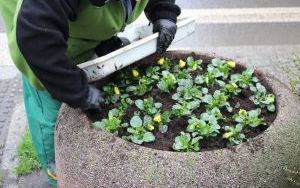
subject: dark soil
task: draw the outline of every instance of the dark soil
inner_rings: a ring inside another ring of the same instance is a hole
[[[143,146],[160,150],[172,150],[172,146],[174,142],[175,137],[179,135],[181,131],[186,131],[187,123],[188,118],[184,118],[180,119],[174,119],[168,124],[169,128],[167,134],[162,134],[157,130],[153,132],[156,138],[155,142],[142,144]],[[238,108],[234,108],[233,112],[229,113],[225,110],[221,112],[227,118],[227,122],[220,122],[220,126],[224,127],[227,125],[233,125],[236,123],[231,118],[233,114],[238,112],[239,109],[252,110],[258,107],[248,98],[254,94],[249,90],[244,90],[237,96],[231,97],[229,102],[233,108],[238,104]],[[141,97],[134,97],[131,99],[153,97],[155,102],[159,102],[163,104],[162,111],[171,110],[173,105],[175,104],[171,97],[173,93],[169,94],[163,93],[154,84],[153,89]],[[221,129],[219,136],[207,139],[201,140],[200,145],[201,151],[218,149],[227,147],[225,138],[224,140],[221,135],[225,132]],[[245,133],[247,138],[253,138],[260,134],[268,128],[276,118],[277,113],[270,113],[265,110],[262,110],[262,114],[268,126],[260,126]],[[200,75],[214,57],[202,56],[192,53],[193,54],[186,55],[175,53],[177,54],[166,54],[173,62],[177,62],[181,59],[185,59],[191,55],[196,59],[202,59],[203,63],[202,66],[203,70],[198,72]],[[106,117],[109,110],[118,106],[114,105],[102,105],[103,111],[99,112],[87,113],[92,122],[101,120]],[[150,65],[156,64],[159,58],[156,54],[134,64],[141,70]],[[112,75],[99,82],[94,84],[98,87],[113,80],[119,76],[120,72],[117,72]],[[125,122],[129,122],[137,108],[134,106],[129,107],[123,120]],[[261,73],[255,72],[255,76],[257,76],[262,84],[267,88],[269,92],[273,92],[266,83]],[[231,74],[240,73],[246,68],[239,65],[231,72]],[[193,112],[197,115],[199,115],[205,111],[204,103],[200,107]],[[212,93],[219,88],[215,85],[208,91]],[[120,131],[120,137],[126,135],[126,129]],[[192,75],[196,76],[197,74]]]

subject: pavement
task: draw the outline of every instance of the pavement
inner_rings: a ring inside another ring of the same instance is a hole
[[[216,0],[212,2],[211,0],[192,0],[190,1],[180,0],[175,1],[183,7],[183,16],[192,16],[197,19],[196,30],[194,35],[176,44],[172,45],[172,48],[187,50],[187,49],[196,50],[202,52],[235,59],[238,61],[248,62],[249,66],[259,67],[266,70],[275,76],[296,94],[300,94],[300,66],[294,61],[293,56],[297,53],[300,57],[300,4],[299,0],[288,0],[284,1],[278,0],[251,0],[253,1],[243,0],[238,1],[234,0]],[[17,177],[14,172],[14,168],[18,159],[16,157],[16,147],[23,133],[27,126],[22,98],[22,93],[20,75],[14,66],[10,58],[5,33],[5,29],[0,16],[0,124],[0,187],[15,188],[19,187],[30,188],[34,188],[47,187],[45,175],[40,172],[36,172],[26,177]]]

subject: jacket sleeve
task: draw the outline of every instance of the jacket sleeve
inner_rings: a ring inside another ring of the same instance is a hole
[[[180,14],[181,13],[181,9],[175,4],[175,0],[149,0],[149,2],[146,8],[145,9],[145,13],[147,17],[152,23],[159,19],[167,19],[177,22],[177,18]]]
[[[67,47],[67,42],[69,30],[67,21],[76,19],[77,10],[79,5],[79,0],[23,0],[17,19],[16,31],[17,43],[21,52],[29,66],[53,98],[66,103],[74,107],[82,106],[88,93],[88,85],[85,73],[74,64],[66,55]]]

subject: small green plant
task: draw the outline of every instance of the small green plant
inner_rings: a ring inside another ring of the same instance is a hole
[[[152,142],[155,140],[155,136],[145,128],[145,127],[149,126],[148,122],[144,122],[144,126],[143,127],[143,122],[141,118],[138,116],[136,115],[132,117],[130,121],[130,127],[127,128],[127,132],[131,134],[128,136],[124,136],[123,139],[127,140],[140,145],[141,144],[145,142]]]
[[[251,87],[251,90],[256,93],[254,95],[250,97],[250,100],[255,104],[262,108],[267,108],[267,110],[271,112],[275,112],[276,109],[275,104],[275,95],[269,93],[268,94],[266,89],[262,84],[258,83],[257,82],[256,87]]]
[[[238,124],[234,126],[225,126],[225,133],[223,134],[223,138],[228,140],[229,141],[229,145],[237,145],[241,143],[245,140],[246,140],[246,138],[244,134],[242,133],[243,129],[243,126],[240,124]]]
[[[177,81],[174,75],[168,71],[163,71],[162,74],[163,77],[162,78],[158,83],[157,85],[159,89],[163,91],[163,92],[167,92],[168,93],[173,89],[174,89],[177,82]]]
[[[235,74],[231,76],[231,82],[234,83],[235,83],[241,87],[241,88],[246,89],[252,86],[254,82],[255,83],[259,81],[258,80],[257,78],[253,76],[254,72],[254,69],[252,68],[247,68],[246,70],[241,73],[243,74]]]
[[[202,88],[193,84],[193,80],[191,79],[180,79],[178,83],[179,87],[177,89],[177,93],[175,93],[172,97],[173,100],[178,100],[176,101],[183,100],[188,100],[201,99],[202,95],[208,93],[208,89],[206,88]]]
[[[191,115],[193,110],[194,110],[200,106],[200,100],[196,100],[189,102],[185,101],[181,101],[172,106],[173,113],[176,117],[180,117],[187,116]]]
[[[222,92],[228,95],[238,95],[241,91],[241,89],[234,83],[229,83],[224,85],[223,85],[220,90]]]
[[[116,135],[118,134],[118,130],[123,127],[122,126],[120,118],[122,115],[120,111],[121,110],[115,109],[111,109],[108,114],[108,118],[106,119],[102,119],[102,121],[93,122],[92,127],[97,128],[102,130],[107,131]]]
[[[118,101],[119,101],[120,97],[120,92],[119,88],[113,85],[107,85],[102,87],[102,91],[104,96],[105,102],[106,104],[115,103]]]
[[[173,145],[173,149],[177,151],[189,152],[190,151],[199,151],[200,149],[199,144],[199,140],[203,138],[200,136],[194,136],[189,133],[187,133],[181,132],[181,135],[176,137],[175,139],[175,143]]]
[[[229,96],[222,92],[218,90],[216,90],[213,95],[208,94],[203,97],[202,101],[208,105],[205,106],[209,109],[219,108],[226,107],[229,112],[233,111],[232,110],[232,108],[227,100],[228,100]]]
[[[160,103],[154,103],[154,101],[152,97],[148,98],[143,100],[139,99],[135,101],[135,103],[136,107],[144,113],[150,115],[152,115],[158,113],[160,109],[162,106],[162,104]]]
[[[230,67],[225,60],[222,60],[218,58],[216,58],[212,60],[212,64],[210,65],[209,65],[208,69],[212,70],[212,72],[215,72],[217,78],[218,77],[222,77],[223,79],[227,79],[230,74],[231,67]]]
[[[154,116],[153,120],[158,126],[160,132],[164,134],[165,133],[168,131],[168,125],[167,125],[171,120],[172,112],[168,111],[166,111],[161,114],[159,113]]]
[[[233,117],[238,124],[245,128],[254,128],[261,125],[266,125],[263,118],[259,117],[261,113],[261,110],[259,109],[255,109],[257,110],[252,110],[247,112],[246,110],[240,110],[237,115],[236,113]]]
[[[218,70],[214,68],[208,69],[208,73],[207,71],[204,75],[200,75],[195,78],[195,83],[200,85],[204,84],[209,87],[210,87],[217,83],[218,82],[217,78],[218,78],[216,71]]]
[[[147,68],[146,71],[146,76],[154,80],[159,80],[160,70],[161,69],[157,66],[151,66]]]
[[[207,122],[202,119],[199,119],[195,117],[192,117],[192,118],[188,120],[188,124],[187,131],[193,133],[197,133],[197,135],[199,135],[203,137],[212,137],[216,136],[219,132],[220,127],[217,122],[218,121],[211,121]]]
[[[188,71],[192,71],[201,70],[201,68],[202,70],[201,65],[203,61],[201,60],[196,60],[191,56],[189,56],[186,61],[187,63],[187,69]]]
[[[137,96],[142,96],[144,95],[152,89],[152,84],[154,81],[153,79],[146,76],[144,76],[139,79],[138,85],[134,86],[129,86],[126,88],[126,92],[132,93]]]
[[[39,161],[36,153],[32,143],[31,136],[28,130],[27,130],[24,135],[17,149],[17,155],[19,160],[15,170],[16,170],[16,174],[19,176],[27,175],[33,172],[34,171],[39,170],[41,167],[41,165]]]

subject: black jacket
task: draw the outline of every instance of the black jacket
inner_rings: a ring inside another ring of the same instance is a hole
[[[76,20],[79,9],[80,0],[23,0],[23,2],[17,20],[17,42],[21,52],[32,70],[45,87],[52,97],[58,100],[66,103],[74,107],[78,107],[84,104],[88,91],[88,86],[87,79],[84,72],[75,65],[66,55],[68,35],[68,22]],[[147,17],[153,22],[158,19],[164,18],[172,20],[176,22],[177,17],[180,13],[180,8],[175,4],[175,0],[150,0],[145,10]],[[90,0],[93,5],[100,6],[104,6],[106,0]]]

